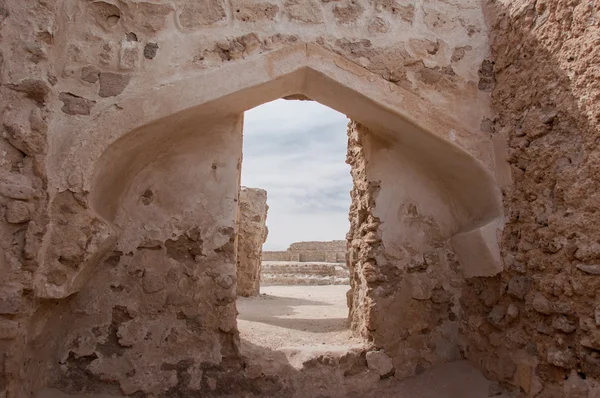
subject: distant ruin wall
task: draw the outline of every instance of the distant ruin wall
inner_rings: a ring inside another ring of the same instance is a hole
[[[295,253],[288,251],[263,251],[263,261],[289,261],[300,262],[300,253]]]
[[[261,189],[242,187],[240,191],[239,200],[238,226],[237,239],[237,295],[247,297],[259,295],[260,285],[262,246],[267,237],[268,231],[266,224],[266,220],[268,208],[267,201],[267,192]]]
[[[346,261],[346,242],[342,240],[336,240],[332,241],[320,241],[296,242],[291,244],[287,251],[265,251],[263,254],[263,260],[268,261],[284,261],[307,262],[320,262],[343,263]]]
[[[333,241],[318,241],[296,242],[291,244],[288,250],[295,252],[320,251],[326,251],[345,252],[346,248],[346,240],[335,240]]]

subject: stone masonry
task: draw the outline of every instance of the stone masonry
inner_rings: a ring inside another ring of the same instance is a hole
[[[265,261],[283,261],[306,262],[319,262],[344,263],[346,254],[346,241],[339,240],[326,242],[317,241],[309,242],[298,242],[292,243],[286,251],[266,251],[262,254]]]
[[[445,362],[464,357],[517,396],[543,398],[591,398],[600,395],[600,181],[600,69],[600,0],[199,0],[0,0],[0,397],[25,398],[46,387],[79,396],[186,397],[249,396],[342,397],[386,378],[405,379]],[[261,358],[281,354],[255,346],[252,355],[242,352],[236,317],[238,214],[244,111],[281,97],[315,100],[350,117],[348,155],[353,177],[348,244],[350,326],[372,358],[382,358],[387,374],[368,368],[366,354],[306,360],[303,367],[286,364],[276,373]]]
[[[238,227],[237,238],[237,295],[247,297],[259,295],[260,289],[260,282],[262,258],[262,245],[266,240],[268,232],[266,225],[266,221],[268,208],[267,201],[267,192],[261,189],[253,188],[241,187],[239,198]]]

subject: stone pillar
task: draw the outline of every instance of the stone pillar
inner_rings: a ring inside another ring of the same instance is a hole
[[[242,187],[239,196],[238,233],[237,250],[237,294],[246,297],[258,295],[260,288],[260,276],[262,256],[262,245],[266,240],[268,232],[266,225],[266,220],[268,208],[267,202],[267,192],[261,189]]]
[[[352,330],[383,351],[392,359],[396,378],[401,379],[413,376],[434,365],[459,359],[458,332],[459,300],[463,277],[459,273],[458,263],[448,241],[451,231],[444,228],[445,203],[451,200],[433,181],[431,174],[419,169],[400,145],[385,142],[380,131],[373,131],[353,120],[349,125],[347,162],[350,166],[354,184],[351,194],[351,204],[349,213],[350,229],[347,235],[351,291],[348,293],[349,315]]]

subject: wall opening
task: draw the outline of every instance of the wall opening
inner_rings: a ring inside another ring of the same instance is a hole
[[[236,227],[242,156],[243,112],[274,99],[299,94],[337,110],[351,117],[349,159],[354,162],[351,216],[353,229],[350,316],[353,332],[369,340],[379,357],[386,355],[386,367],[376,377],[388,375],[392,363],[399,375],[412,375],[414,368],[456,359],[457,338],[456,295],[439,267],[448,268],[449,239],[464,232],[463,247],[474,247],[468,242],[487,244],[486,235],[476,232],[496,218],[501,211],[494,179],[473,152],[485,159],[485,141],[469,133],[463,126],[409,92],[392,92],[388,83],[355,68],[323,50],[305,45],[274,58],[270,54],[239,70],[223,68],[125,99],[81,128],[95,137],[94,145],[84,143],[65,158],[65,169],[75,159],[83,163],[73,170],[81,171],[87,197],[65,190],[51,198],[52,229],[48,233],[43,262],[33,278],[36,297],[58,299],[72,296],[53,311],[61,316],[49,317],[58,325],[44,329],[53,333],[30,340],[30,356],[38,355],[43,342],[49,339],[56,343],[45,348],[50,363],[61,363],[45,377],[67,392],[81,393],[76,376],[84,374],[85,384],[108,380],[108,393],[117,388],[127,395],[140,391],[157,395],[177,380],[174,376],[184,366],[204,385],[214,384],[216,373],[230,375],[231,363],[249,372],[233,372],[238,378],[253,373],[250,365],[259,355],[240,354],[240,337],[237,324],[236,259]],[[225,377],[217,385],[225,391],[232,383]],[[416,335],[422,351],[409,350]],[[84,245],[71,237],[85,234]],[[262,348],[263,355],[284,355]],[[78,267],[69,266],[70,259],[77,259]]]
[[[237,288],[238,327],[242,344],[249,343],[273,349],[290,348],[301,349],[323,345],[347,347],[353,341],[348,322],[348,309],[346,295],[350,287],[349,272],[346,262],[346,235],[350,227],[348,215],[352,185],[350,167],[346,162],[348,117],[314,101],[310,100],[295,100],[278,99],[247,111],[244,116],[243,149],[238,221]]]

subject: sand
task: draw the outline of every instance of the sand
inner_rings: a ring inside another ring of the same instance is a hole
[[[240,333],[240,338],[256,345],[273,349],[321,345],[338,346],[347,346],[360,344],[359,340],[353,339],[347,325],[348,308],[346,302],[346,293],[350,287],[346,285],[328,285],[324,286],[271,286],[261,287],[261,295],[253,298],[238,298],[237,303],[239,313],[238,318],[238,326]]]

